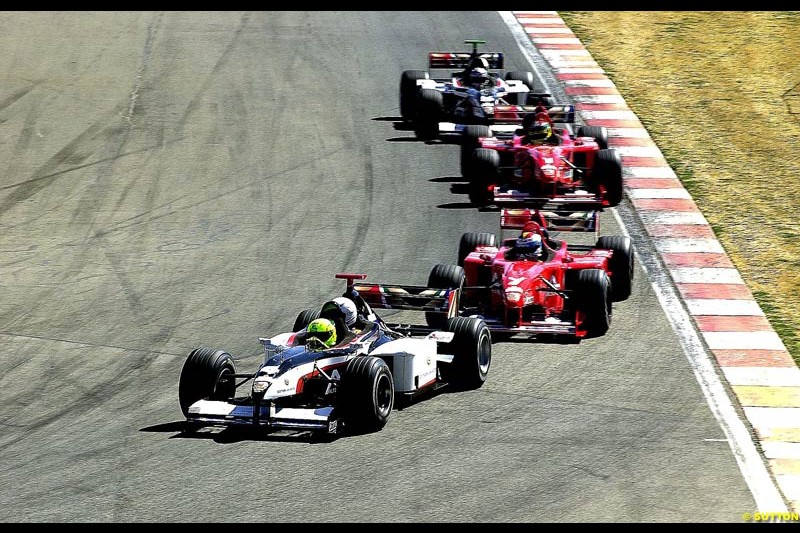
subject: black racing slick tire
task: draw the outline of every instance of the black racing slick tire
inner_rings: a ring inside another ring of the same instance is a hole
[[[608,276],[603,269],[584,269],[577,272],[573,294],[577,310],[584,314],[582,326],[587,331],[586,338],[593,338],[602,336],[608,331],[611,321],[611,284]]]
[[[592,180],[595,185],[602,185],[605,189],[605,198],[608,202],[610,208],[616,206],[622,201],[623,195],[623,182],[622,163],[620,155],[617,150],[612,148],[598,151],[595,157],[594,167],[592,171]]]
[[[596,241],[595,248],[612,250],[613,254],[609,261],[612,300],[615,302],[624,301],[630,297],[632,290],[632,282],[634,275],[634,257],[630,238],[623,236],[602,236]]]
[[[407,70],[402,73],[401,78],[399,92],[399,99],[401,116],[405,120],[413,120],[415,115],[416,102],[418,89],[417,80],[422,79],[428,79],[429,75],[427,71],[417,70]]]
[[[341,376],[337,389],[337,398],[338,409],[345,422],[345,428],[357,432],[372,432],[377,431],[384,427],[393,409],[395,393],[392,374],[386,362],[378,357],[366,356],[359,356],[350,360]]]
[[[471,390],[481,387],[486,380],[492,360],[492,343],[490,331],[484,321],[478,318],[466,317],[455,317],[448,320],[446,330],[455,334],[452,342],[442,344],[440,348],[443,353],[455,355],[452,363],[440,363],[440,370],[442,378],[458,390]]]
[[[414,124],[415,133],[418,138],[424,140],[430,140],[438,138],[439,134],[439,123],[443,117],[443,97],[442,93],[434,89],[420,89],[417,94]]]
[[[294,325],[292,331],[297,332],[303,330],[305,330],[310,323],[320,317],[320,310],[314,309],[307,309],[300,312],[295,320]]]
[[[500,154],[495,150],[484,148],[477,148],[472,155],[468,175],[463,176],[469,179],[469,198],[471,203],[478,207],[488,204],[491,200],[490,196],[489,185],[496,185],[500,179]]]
[[[461,266],[440,264],[436,264],[432,269],[429,275],[427,287],[439,289],[459,289],[459,293],[456,297],[455,305],[457,310],[460,304],[460,290],[464,286],[466,278],[464,270]],[[434,328],[444,328],[447,323],[447,313],[429,312],[425,311],[425,316],[427,325]]]
[[[608,133],[606,128],[602,126],[580,126],[577,131],[577,137],[589,137],[594,138],[598,145],[599,149],[608,149]]]
[[[462,267],[467,256],[471,253],[479,246],[488,246],[497,247],[497,238],[495,234],[485,232],[487,233],[464,233],[460,240],[458,252],[458,265]]]
[[[199,347],[191,352],[185,362],[182,369],[179,384],[179,403],[184,416],[188,415],[189,406],[201,399],[226,400],[234,398],[235,392],[235,366],[232,356],[223,350],[215,350],[203,347]]]
[[[471,157],[475,149],[480,148],[479,139],[491,136],[490,128],[485,125],[476,125],[474,124],[465,126],[461,136],[460,155],[460,165],[462,176],[467,177],[469,170]]]

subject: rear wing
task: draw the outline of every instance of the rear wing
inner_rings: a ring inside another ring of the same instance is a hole
[[[366,274],[339,273],[334,276],[347,281],[347,289],[345,294],[357,301],[357,308],[361,302],[371,313],[372,309],[381,309],[421,311],[431,313],[440,313],[447,318],[458,317],[458,305],[460,288],[444,289],[407,285],[368,283],[358,281],[366,278]],[[417,325],[387,324],[376,315],[378,321],[393,329],[402,329],[412,333],[429,333],[438,329],[427,326]],[[446,335],[439,340],[447,343]]]
[[[501,220],[500,224],[501,230],[521,230],[527,222],[534,221],[538,223],[549,231],[558,232],[597,232],[599,227],[599,211],[595,210],[585,211],[557,210],[552,211],[526,208],[520,209],[513,209],[503,208],[501,212]]]
[[[430,69],[465,69],[470,65],[473,55],[467,52],[430,52],[428,55],[428,65]],[[477,58],[481,58],[486,59],[490,69],[504,69],[504,57],[503,53],[482,53],[477,55]]]
[[[498,105],[494,107],[495,119],[500,115],[504,121],[522,122],[525,116],[533,113],[540,112],[541,108],[536,105]],[[550,105],[545,107],[550,118],[554,123],[575,123],[575,109],[573,105]],[[543,98],[551,96],[549,93],[529,93],[528,99],[539,97]]]
[[[457,316],[457,298],[459,289],[442,289],[418,286],[369,283],[357,283],[352,287],[373,309],[386,309],[419,311],[444,313],[449,317]]]

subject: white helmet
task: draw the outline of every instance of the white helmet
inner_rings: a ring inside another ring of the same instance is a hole
[[[343,297],[338,297],[325,303],[322,307],[321,312],[321,316],[327,318],[328,313],[338,311],[345,324],[349,327],[355,324],[357,316],[357,310],[355,305],[351,299]]]

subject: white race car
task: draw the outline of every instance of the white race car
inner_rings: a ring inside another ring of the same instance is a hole
[[[187,421],[199,425],[247,425],[261,428],[319,430],[334,435],[344,431],[367,432],[379,430],[385,425],[397,399],[409,400],[418,394],[448,384],[459,390],[479,388],[486,379],[491,362],[491,339],[488,327],[481,319],[456,316],[460,289],[434,289],[426,287],[353,283],[365,279],[365,274],[336,274],[337,279],[347,279],[347,289],[343,296],[351,298],[359,310],[359,328],[349,332],[338,344],[328,348],[313,336],[303,343],[306,325],[320,316],[318,310],[305,310],[298,315],[293,331],[260,340],[265,350],[264,360],[255,372],[242,374],[237,372],[232,356],[224,350],[197,348],[190,353],[182,369],[179,385],[179,402]],[[415,326],[389,327],[360,295],[365,291],[374,294],[392,294],[384,308],[425,311],[427,316],[442,318],[437,323],[441,328]]]
[[[427,70],[405,70],[401,76],[399,94],[400,113],[403,119],[412,123],[417,136],[425,141],[444,135],[454,134],[460,136],[468,127],[477,125],[489,127],[491,134],[511,133],[518,128],[524,114],[533,110],[536,104],[551,105],[551,95],[536,87],[534,74],[529,71],[511,71],[502,76],[496,70],[503,69],[504,57],[502,53],[478,53],[477,46],[486,42],[481,40],[465,40],[474,47],[472,52],[429,52],[428,57],[428,69],[463,69],[444,77],[432,78]]]

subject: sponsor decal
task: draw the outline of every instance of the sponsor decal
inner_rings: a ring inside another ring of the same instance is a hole
[[[337,383],[329,383],[327,386],[324,394],[327,395],[336,393],[337,389]],[[340,375],[338,369],[334,369],[330,376],[334,380],[340,380]]]

